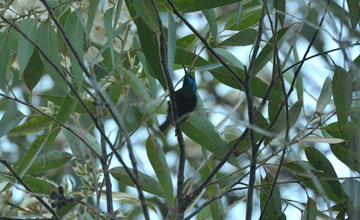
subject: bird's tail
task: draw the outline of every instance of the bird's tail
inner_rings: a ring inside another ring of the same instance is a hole
[[[167,129],[170,124],[170,122],[167,118],[160,126],[159,129],[160,127],[161,132],[163,132]]]

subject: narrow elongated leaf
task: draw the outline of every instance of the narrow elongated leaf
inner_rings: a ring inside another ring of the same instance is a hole
[[[20,71],[21,75],[24,71],[31,57],[34,50],[34,46],[19,33],[18,42],[18,60]],[[21,21],[20,28],[22,32],[33,41],[36,42],[36,38],[38,34],[37,25],[36,19],[30,18],[29,19],[25,19]]]
[[[316,203],[313,199],[309,198],[308,199],[308,200],[303,217],[302,216],[302,220],[316,220],[316,211],[317,213]]]
[[[186,121],[181,124],[181,128],[187,136],[217,156],[223,158],[227,152],[228,148],[225,143],[220,136],[216,131],[213,126],[204,115],[201,115],[194,112],[190,116]],[[234,156],[230,156],[229,163],[238,168],[238,164]]]
[[[205,9],[209,9],[227,5],[232,4],[238,2],[238,0],[220,0],[222,1],[214,0],[185,0],[187,1],[179,0],[175,0],[173,1],[177,8],[183,11],[187,12],[191,12]]]
[[[166,200],[169,205],[172,204],[174,198],[173,195],[173,188],[172,181],[169,168],[168,167],[164,153],[156,139],[151,135],[149,135],[149,137],[146,142],[146,151],[150,162],[156,174],[162,190]]]
[[[330,77],[327,77],[324,82],[322,88],[316,107],[316,111],[320,113],[322,113],[325,108],[330,101],[332,94],[331,80]]]
[[[344,180],[344,181],[342,184],[343,187],[345,192],[349,198],[350,198],[352,202],[354,207],[359,207],[360,205],[360,197],[358,196],[360,193],[360,183],[358,180],[352,179],[346,179],[348,180]]]
[[[38,155],[43,148],[45,143],[48,136],[47,133],[36,138],[33,142],[30,147],[21,161],[19,166],[16,170],[17,174],[21,177],[27,172],[32,165],[36,159]]]
[[[0,61],[1,59],[0,66],[0,89],[4,91],[6,90],[6,76],[9,59],[10,53],[10,48],[9,43],[7,39],[7,35],[4,33],[0,33]]]
[[[57,186],[53,184],[49,181],[43,180],[43,179],[30,176],[27,175],[23,177],[23,180],[34,192],[42,194],[46,194],[50,195],[52,192],[56,191],[56,192],[58,191]]]
[[[210,27],[210,30],[214,38],[215,44],[217,40],[217,24],[215,11],[212,7],[211,9],[203,9],[202,11],[206,18]]]
[[[8,135],[11,136],[21,136],[38,132],[44,129],[50,125],[52,121],[48,118],[44,116],[36,116],[38,117],[33,117],[28,120],[24,123],[9,131]]]
[[[155,10],[152,4],[151,5],[151,1],[133,0],[133,2],[134,8],[137,13],[150,29],[154,31],[158,31],[159,30],[159,26],[156,15]]]
[[[332,82],[332,90],[338,118],[338,123],[340,130],[343,130],[345,126],[347,123],[347,119],[349,114],[352,98],[352,78],[350,74],[340,66],[336,66],[336,67],[334,75]]]
[[[77,104],[78,103],[77,100],[68,95],[69,96],[66,96],[62,103],[62,104],[58,113],[56,116],[56,119],[60,122],[64,124],[65,124],[68,119],[73,112],[73,111]],[[45,153],[53,143],[55,140],[57,136],[60,131],[60,126],[57,124],[53,124],[52,128],[51,126],[51,131],[47,140],[45,147]]]
[[[61,69],[60,62],[58,44],[57,37],[56,33],[54,29],[49,23],[46,23],[40,27],[38,41],[39,45],[45,53],[47,57],[49,57],[58,69]],[[67,92],[67,86],[65,82],[61,76],[50,63],[46,61],[44,57],[42,55],[40,56],[46,70],[54,82],[56,87],[59,88],[65,95]]]
[[[84,48],[84,32],[83,27],[76,13],[72,13],[66,18],[65,30],[73,47],[74,47],[76,52],[82,61]],[[82,84],[83,79],[82,75],[83,71],[75,57],[75,56],[72,51],[69,54],[70,56],[72,72],[74,74],[76,82],[77,88],[80,89]]]
[[[280,219],[280,217],[282,214],[281,206],[281,202],[280,198],[281,198],[280,192],[279,185],[275,185],[275,186],[272,198],[271,198],[266,211],[263,219],[270,220],[276,219]],[[263,209],[265,203],[268,198],[271,187],[272,180],[270,179],[268,173],[264,180],[263,178],[261,182],[261,183],[265,185],[266,186],[261,187],[260,197],[261,207]]]
[[[231,62],[229,63],[233,66],[237,66],[235,67],[243,69],[244,67],[243,63],[238,59],[233,54],[227,50],[220,48],[216,48],[214,49],[216,53],[220,54],[221,56],[225,57],[226,61]]]
[[[111,60],[114,68],[115,60],[114,49],[113,40],[114,42],[113,37],[112,21],[113,15],[113,8],[111,8],[105,12],[104,19],[104,23],[105,29],[109,44],[109,48],[111,57]]]
[[[46,154],[47,155],[44,154],[37,156],[31,167],[30,167],[26,173],[27,174],[36,174],[44,172],[48,170],[54,169],[62,166],[68,162],[72,157],[72,155],[66,152],[62,151],[53,151]]]
[[[332,165],[328,159],[319,151],[316,148],[312,147],[308,147],[306,148],[305,149],[305,153],[308,160],[313,167],[318,170],[322,171],[321,177],[328,177],[336,179],[337,177],[336,173]],[[325,181],[321,181],[323,182],[322,184],[323,190],[327,195],[330,199],[332,199],[336,201],[341,201],[343,200],[342,191],[343,191],[339,182],[340,181],[334,180],[329,180]]]
[[[222,46],[244,46],[253,44],[255,39],[257,35],[257,31],[253,29],[246,29],[241,31],[240,31],[234,35],[233,35],[222,42],[219,44]]]
[[[23,115],[20,111],[18,111],[15,103],[13,102],[9,102],[6,109],[5,113],[1,119],[0,122],[0,138],[7,134],[10,130],[16,127],[22,120],[24,116]]]
[[[140,183],[142,184],[143,190],[149,193],[162,197],[163,195],[159,182],[157,181],[153,178],[145,174],[140,172],[139,175]],[[116,167],[112,169],[111,168],[110,172],[113,177],[118,181],[123,184],[130,186],[134,186],[134,184],[130,177],[128,175],[123,167]],[[130,172],[133,173],[133,171],[130,167]]]
[[[142,18],[138,17],[137,11],[135,11],[134,2],[130,0],[126,0],[126,5],[132,17],[135,17],[134,21],[137,27],[139,38],[141,45],[141,47],[144,53],[149,65],[148,66],[150,72],[154,77],[158,79],[163,88],[166,89],[167,87],[166,82],[164,78],[162,73],[162,69],[160,65],[160,60],[158,42],[157,36],[155,32],[148,26]],[[143,1],[137,0],[141,3]]]
[[[29,63],[25,69],[23,75],[25,84],[29,90],[33,90],[33,89],[37,84],[40,80],[42,75],[42,72],[44,68],[42,63],[38,52],[36,51],[34,51],[34,52],[29,62]]]
[[[255,61],[254,68],[252,74],[254,75],[258,73],[267,63],[273,56],[273,38],[271,38],[268,42],[266,46],[262,49]],[[277,32],[277,45],[279,50],[281,46],[290,36],[290,35],[294,34],[291,30],[291,28],[283,28]]]
[[[93,26],[93,24],[98,7],[98,6],[100,2],[100,0],[91,0],[93,1],[89,1],[88,20],[87,18],[87,32],[90,33]]]
[[[261,15],[262,8],[259,4],[258,1],[251,1],[253,2],[243,5],[242,11],[240,16],[239,18],[238,9],[235,9],[229,12],[230,13],[226,13],[221,17],[218,19],[223,20],[227,21],[226,22],[225,27],[226,30],[237,30],[235,31],[243,30],[247,28],[251,27],[258,23],[259,19]]]
[[[300,100],[297,102],[290,108],[289,113],[289,123],[290,129],[294,126],[298,119],[302,108],[302,100]],[[285,114],[280,114],[270,132],[276,135],[282,135],[286,128],[286,118]]]

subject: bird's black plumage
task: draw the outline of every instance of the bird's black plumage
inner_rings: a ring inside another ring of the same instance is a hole
[[[196,83],[193,77],[185,70],[185,75],[183,84],[182,88],[176,91],[175,92],[176,105],[178,114],[178,120],[181,122],[185,121],[193,110],[195,109],[197,102],[197,98],[196,94],[197,88]],[[168,103],[167,117],[165,121],[161,124],[160,129],[162,132],[166,130],[169,125],[174,125],[173,121],[172,120],[172,109],[170,101]]]

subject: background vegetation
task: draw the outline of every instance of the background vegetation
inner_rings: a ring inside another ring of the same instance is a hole
[[[239,0],[78,0],[0,0],[0,163],[0,218],[104,219],[328,219],[360,219],[360,183],[359,111],[360,68],[359,32],[360,2],[355,0],[330,1]],[[170,129],[164,134],[159,131],[158,126],[165,118],[168,94],[172,100],[183,75],[182,63],[196,79],[198,86],[198,105],[187,121]]]

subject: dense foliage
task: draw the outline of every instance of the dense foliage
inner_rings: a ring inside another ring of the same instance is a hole
[[[357,0],[330,1],[242,0],[35,0],[0,0],[0,206],[0,217],[43,217],[59,219],[195,219],[360,219],[360,181],[359,111],[360,69],[359,31],[360,6]],[[183,74],[183,64],[197,83],[197,106],[184,123],[177,123],[163,133],[158,126],[165,120],[168,106],[167,100],[175,100],[174,92],[181,87]]]

